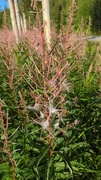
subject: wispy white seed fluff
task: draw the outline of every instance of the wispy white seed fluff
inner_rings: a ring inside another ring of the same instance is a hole
[[[59,127],[59,122],[58,122],[54,125],[54,129],[58,129]]]
[[[40,105],[37,103],[36,102],[34,106],[34,110],[35,110],[39,111]]]
[[[49,113],[51,114],[55,114],[59,111],[57,109],[51,106],[49,106]]]
[[[47,119],[46,121],[42,121],[41,124],[42,128],[44,129],[48,129],[49,125],[49,121]]]
[[[28,107],[27,105],[27,109],[30,110],[34,110],[34,107],[29,105]]]
[[[42,120],[45,116],[43,112],[41,110],[40,112],[40,117]]]
[[[28,111],[29,110],[35,110],[39,111],[40,106],[37,102],[34,106],[29,106],[31,105],[27,106]]]
[[[53,101],[51,99],[49,102],[48,110],[49,108],[49,113],[52,114],[56,114],[58,112],[58,108],[57,110],[53,105]]]

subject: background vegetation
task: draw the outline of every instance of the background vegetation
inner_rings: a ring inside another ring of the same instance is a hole
[[[75,28],[78,29],[79,25],[83,19],[83,21],[85,24],[86,29],[88,26],[90,20],[91,22],[91,27],[92,33],[97,33],[98,35],[101,31],[101,0],[83,0],[83,2],[80,1],[82,0],[75,0],[77,8],[75,15]],[[67,19],[70,11],[71,1],[72,0],[58,0],[56,1],[50,0],[50,6],[51,18],[52,24],[54,24],[58,31],[62,26],[67,24]],[[31,3],[31,1],[24,0],[20,0],[20,7],[21,11],[25,13],[26,15],[27,20],[29,28],[34,25],[36,26],[36,22],[35,24],[36,18],[36,9],[33,10],[30,5]],[[8,27],[11,27],[10,23],[10,19],[9,10],[7,9],[5,9],[7,16]],[[2,27],[3,23],[3,12],[4,11],[0,12],[0,27]],[[38,2],[39,9],[41,9],[41,2]]]

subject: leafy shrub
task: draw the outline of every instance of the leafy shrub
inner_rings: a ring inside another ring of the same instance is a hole
[[[36,53],[29,45],[27,40],[12,49],[13,50],[1,57],[0,86],[0,145],[0,176],[1,180],[13,179],[24,180],[33,180],[31,179],[40,180],[40,179],[47,180],[84,179],[96,179],[100,180],[101,175],[100,170],[101,166],[100,155],[100,110],[100,100],[101,102],[99,87],[100,76],[96,69],[96,60],[91,58],[91,53],[85,53],[85,46],[86,42],[81,41],[80,43],[75,41],[75,37],[72,33],[71,20],[70,23],[70,27],[65,34],[60,34],[59,42],[56,47],[52,48],[52,50],[49,54],[43,45],[40,53]]]

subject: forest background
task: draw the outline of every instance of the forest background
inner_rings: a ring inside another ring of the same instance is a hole
[[[96,33],[99,34],[101,30],[101,0],[86,0],[80,1],[82,0],[76,0],[77,9],[75,13],[75,29],[77,29],[78,28],[81,21],[84,21],[85,27],[87,27],[89,22],[90,19],[91,21],[91,28],[92,32],[96,34]],[[51,19],[51,23],[55,25],[58,31],[62,26],[67,24],[67,21],[66,23],[69,13],[69,8],[71,4],[72,1],[70,0],[58,0],[56,1],[50,0],[50,9]],[[19,2],[20,6],[20,10],[26,14],[27,21],[27,23],[30,16],[30,24],[31,26],[35,25],[35,12],[32,13],[31,10],[31,5],[30,7],[31,2],[27,0],[20,0]],[[2,28],[3,24],[3,16],[5,10],[6,13],[7,17],[7,27],[11,28],[11,26],[10,13],[8,8],[6,8],[0,12],[0,28]],[[39,4],[40,7],[40,2],[38,2]]]

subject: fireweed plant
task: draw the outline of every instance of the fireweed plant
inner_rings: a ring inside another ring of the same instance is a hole
[[[26,33],[22,42],[16,45],[13,38],[11,44],[7,42],[7,37],[3,43],[3,47],[0,47],[0,61],[1,65],[0,80],[0,159],[0,180],[57,180],[76,179],[74,180],[85,179],[100,180],[101,174],[100,170],[101,166],[100,132],[100,104],[101,100],[100,95],[100,75],[98,65],[95,58],[99,58],[99,55],[94,55],[92,60],[92,50],[87,47],[87,42],[83,40],[78,40],[77,37],[81,35],[81,31],[74,35],[73,28],[73,22],[75,10],[74,0],[71,8],[68,23],[68,28],[61,32],[57,38],[53,37],[57,41],[52,45],[51,50],[47,50],[42,30],[41,24],[39,30],[33,30]]]

